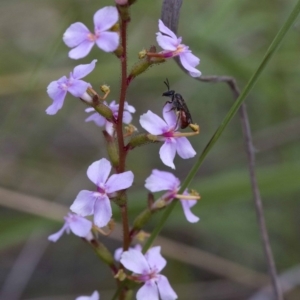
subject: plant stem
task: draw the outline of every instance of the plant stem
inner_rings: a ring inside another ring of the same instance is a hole
[[[243,103],[239,111],[241,121],[242,125],[246,151],[248,160],[248,165],[250,176],[251,185],[253,194],[255,208],[260,232],[264,250],[270,276],[276,300],[282,300],[283,298],[282,291],[278,279],[275,263],[273,255],[267,230],[264,214],[263,206],[257,180],[255,169],[255,150],[253,145],[252,138],[251,130],[246,107],[245,103]]]
[[[117,168],[117,172],[120,173],[124,172],[125,168],[125,162],[126,152],[124,148],[124,143],[122,123],[123,118],[124,106],[126,96],[127,88],[127,22],[122,20],[121,21],[121,33],[120,31],[121,39],[121,45],[123,49],[122,57],[120,58],[121,64],[121,87],[119,103],[118,118],[116,126],[117,135],[118,139],[119,155],[119,164]]]
[[[124,251],[128,250],[130,243],[129,225],[128,218],[128,212],[127,203],[124,205],[120,206],[121,213],[122,219],[123,237],[123,251]]]
[[[121,83],[121,87],[119,103],[118,119],[117,121],[116,128],[118,140],[119,154],[119,163],[117,167],[117,172],[121,173],[125,171],[125,165],[126,151],[124,146],[123,127],[123,117],[124,107],[127,89],[127,27],[128,21],[121,20],[121,33],[120,31],[121,39],[121,45],[123,49],[122,55],[120,59],[121,63],[121,72],[122,76]],[[122,219],[123,235],[123,249],[124,251],[128,250],[130,241],[129,232],[128,214],[127,207],[127,201],[120,206]]]

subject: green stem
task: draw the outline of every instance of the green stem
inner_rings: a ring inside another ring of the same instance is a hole
[[[198,160],[191,170],[182,184],[181,188],[179,193],[182,193],[188,186],[198,171],[204,160],[217,141],[244,101],[271,59],[281,43],[284,37],[296,19],[300,12],[300,0],[298,1],[293,10],[284,24],[275,37],[273,41],[269,47],[263,59],[255,73],[252,76],[238,98],[233,105],[225,117],[223,121],[210,140],[206,146],[198,159]],[[163,215],[150,236],[143,248],[144,253],[148,250],[163,227],[177,202],[179,202],[175,199],[166,209]]]

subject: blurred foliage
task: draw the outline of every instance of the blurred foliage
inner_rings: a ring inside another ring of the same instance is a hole
[[[85,123],[86,114],[82,103],[68,95],[63,108],[54,116],[47,116],[44,111],[51,102],[45,91],[49,82],[69,73],[79,62],[68,59],[68,49],[61,40],[62,34],[71,23],[80,21],[93,28],[92,18],[94,11],[114,1],[76,0],[55,1],[51,0],[2,1],[0,3],[0,139],[0,186],[70,206],[79,190],[93,188],[85,175],[86,169],[94,161],[106,156],[101,130],[91,123]],[[300,163],[299,152],[300,140],[299,72],[300,25],[299,20],[286,37],[280,49],[246,101],[257,152],[257,171],[266,214],[266,220],[279,273],[299,264]],[[172,238],[262,272],[266,272],[266,268],[252,198],[240,122],[235,117],[205,162],[191,187],[198,190],[203,200],[192,210],[202,218],[198,224],[187,224],[179,205],[162,233]],[[200,69],[204,75],[233,75],[241,88],[257,67],[267,48],[294,5],[294,0],[241,1],[237,0],[190,0],[183,3],[178,33],[201,60]],[[166,90],[163,81],[167,76],[173,88],[184,96],[194,119],[201,127],[201,135],[190,139],[197,152],[201,152],[233,103],[230,91],[225,84],[210,84],[200,83],[182,73],[174,62],[170,61],[163,65],[154,67],[134,80],[129,88],[127,100],[137,108],[133,123],[141,130],[138,116],[150,109],[159,114],[166,100],[160,95]],[[90,294],[96,287],[101,292],[107,289],[114,290],[114,283],[106,269],[85,245],[73,237],[65,237],[54,245],[50,245],[29,281],[22,299],[37,297],[73,294]],[[1,261],[6,262],[0,273],[0,283],[4,281],[29,235],[42,228],[55,231],[61,224],[53,225],[46,220],[8,209],[0,211]],[[132,18],[129,28],[129,68],[137,61],[137,52],[156,43],[155,36],[162,1],[139,1],[131,8]],[[130,212],[135,216],[146,204],[146,192],[143,187],[145,179],[153,168],[170,171],[160,162],[158,153],[159,145],[155,144],[136,149],[128,155],[127,167],[135,173],[135,183],[129,194]],[[203,282],[203,290],[220,279],[214,274],[173,261],[165,268],[171,282],[181,299],[199,299],[199,292],[193,298],[185,285]],[[118,99],[120,76],[119,62],[112,55],[101,52],[95,47],[89,56],[79,61],[87,64],[94,58],[98,58],[97,69],[86,78],[95,88],[104,83],[110,85],[112,90],[110,100]],[[251,294],[252,289],[239,286],[236,298],[232,295],[209,297],[204,293],[201,299],[242,299]],[[182,179],[188,172],[194,161],[176,158],[176,176]],[[287,299],[299,299],[300,292],[287,294]],[[119,245],[106,238],[112,252]],[[155,216],[148,226],[149,231],[159,216]],[[117,210],[114,219],[120,220]]]

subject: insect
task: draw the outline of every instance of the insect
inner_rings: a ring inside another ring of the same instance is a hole
[[[182,129],[186,128],[189,124],[193,124],[192,118],[184,99],[183,98],[179,93],[175,93],[175,91],[174,90],[170,90],[170,86],[167,78],[164,82],[168,89],[168,91],[163,93],[162,96],[171,97],[171,101],[167,101],[165,105],[168,103],[172,104],[172,106],[171,110],[175,110],[178,116],[178,118],[177,122],[180,121],[180,128]]]

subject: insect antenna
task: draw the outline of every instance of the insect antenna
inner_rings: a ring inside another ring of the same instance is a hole
[[[168,89],[169,92],[170,88],[169,82],[167,77],[166,80],[164,82]]]

